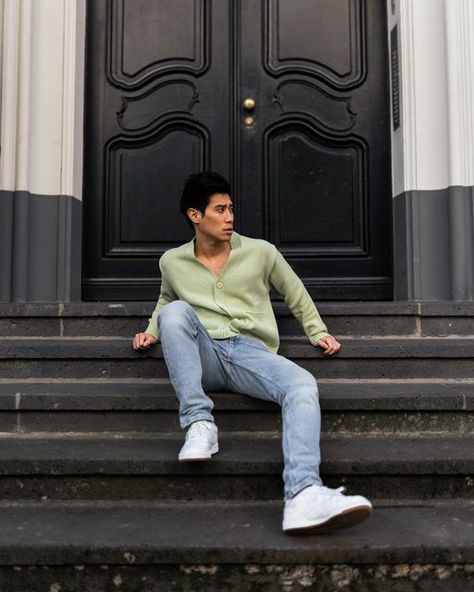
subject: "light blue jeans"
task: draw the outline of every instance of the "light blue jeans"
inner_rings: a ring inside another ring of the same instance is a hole
[[[282,411],[282,440],[284,463],[283,479],[285,500],[289,499],[311,484],[322,485],[319,474],[320,456],[319,442],[321,422],[317,383],[311,374],[293,362],[270,351],[254,339],[239,335],[226,339],[213,340],[200,322],[192,307],[184,301],[174,301],[161,309],[158,321],[160,329],[160,339],[165,360],[173,387],[179,400],[179,414],[180,424],[183,429],[197,420],[215,421],[212,414],[214,403],[205,391],[231,391],[278,403]]]

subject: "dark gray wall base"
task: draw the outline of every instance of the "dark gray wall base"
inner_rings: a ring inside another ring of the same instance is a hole
[[[465,301],[474,299],[474,187],[455,186],[441,190],[404,192],[394,198],[394,279],[396,300],[450,300]]]
[[[0,301],[69,301],[80,300],[81,266],[81,236],[82,206],[80,201],[70,196],[39,196],[26,191],[0,191]]]

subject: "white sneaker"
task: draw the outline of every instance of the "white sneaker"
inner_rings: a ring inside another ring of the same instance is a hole
[[[212,454],[218,453],[218,430],[216,424],[209,421],[202,420],[192,423],[187,432],[185,442],[179,453],[179,461],[196,461],[209,460]]]
[[[284,508],[283,531],[289,534],[303,534],[329,530],[327,529],[349,527],[359,523],[370,517],[372,510],[372,504],[364,497],[359,495],[347,496],[343,494],[345,487],[334,489],[323,486],[311,485],[300,492],[293,498],[287,501]]]

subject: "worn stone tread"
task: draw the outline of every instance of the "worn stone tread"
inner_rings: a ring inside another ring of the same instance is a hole
[[[4,302],[0,303],[0,317],[53,317],[82,316],[86,317],[99,316],[124,316],[151,315],[156,302],[148,301],[132,301],[130,302],[69,302],[47,303],[16,303]],[[317,306],[321,315],[339,315],[343,316],[362,315],[408,315],[437,316],[441,315],[474,316],[474,301],[468,301],[450,302],[428,301],[411,302],[375,301],[356,302],[352,301],[318,301]],[[287,307],[281,302],[274,302],[273,306],[276,314],[284,314],[288,312]]]
[[[380,502],[369,520],[352,528],[323,534],[299,537],[281,533],[282,504],[278,502],[182,502],[178,506],[172,502],[46,502],[4,502],[0,504],[0,565],[116,564],[178,564],[271,563],[350,564],[386,564],[401,563],[460,564],[474,562],[474,502]]]
[[[142,381],[90,380],[71,379],[62,381],[24,381],[0,380],[0,410],[118,410],[177,410],[178,402],[168,379]],[[474,410],[474,381],[391,381],[355,380],[351,382],[320,381],[319,385],[321,406],[323,410],[404,411]],[[217,392],[211,394],[217,410],[280,410],[278,405],[236,393]]]
[[[135,302],[119,302],[115,303],[97,302],[51,303],[10,303],[4,302],[0,303],[0,317],[8,318],[23,317],[72,317],[117,316],[150,316],[155,306],[155,302]],[[422,303],[408,302],[319,302],[318,309],[321,314],[342,315],[397,315],[416,314],[420,313]],[[276,315],[289,313],[288,308],[282,303],[276,301],[273,305]],[[466,303],[458,314],[474,314],[474,306],[469,306],[470,303]],[[442,309],[452,312],[459,310],[451,305]]]
[[[120,474],[195,475],[280,474],[282,467],[281,438],[279,434],[270,432],[248,433],[229,432],[220,434],[220,451],[208,463],[181,463],[176,459],[183,440],[182,434],[151,434],[138,437],[134,434],[113,434],[106,436],[100,434],[60,435],[53,437],[47,435],[3,435],[0,439],[1,450],[0,471],[1,475]],[[321,440],[322,462],[321,469],[324,474],[423,475],[471,475],[474,471],[474,436],[441,436],[437,434],[423,437],[354,436],[325,436]]]
[[[124,338],[79,337],[39,338],[3,337],[0,341],[0,359],[42,359],[46,358],[63,359],[77,358],[82,359],[137,359],[145,357],[160,358],[162,355],[160,343],[148,351],[140,352],[133,350],[130,339]],[[404,337],[351,338],[341,339],[342,350],[337,354],[337,358],[468,358],[474,357],[474,337],[430,337],[418,338]],[[283,337],[279,353],[287,357],[304,358],[321,358],[325,359],[321,349],[311,345],[307,339],[302,337]]]

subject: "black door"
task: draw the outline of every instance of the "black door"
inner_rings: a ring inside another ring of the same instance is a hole
[[[242,234],[265,238],[277,245],[317,299],[381,299],[392,298],[391,253],[390,131],[389,127],[385,3],[350,0],[96,0],[88,3],[88,16],[83,299],[156,299],[159,285],[157,259],[167,249],[190,239],[192,235],[177,211],[182,184],[188,174],[204,168],[215,169],[231,180],[237,215],[236,228]]]

